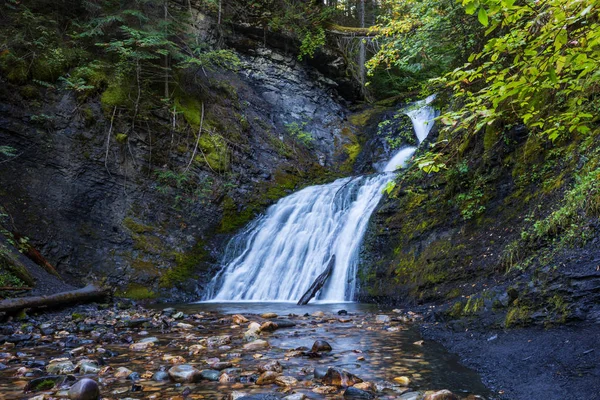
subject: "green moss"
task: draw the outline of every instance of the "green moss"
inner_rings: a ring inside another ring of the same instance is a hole
[[[86,317],[85,316],[79,313],[73,313],[71,316],[74,321],[81,320],[82,320]]]
[[[202,151],[202,154],[196,156],[196,161],[201,163],[206,162],[210,167],[212,169],[219,172],[223,172],[229,170],[230,160],[230,156],[226,141],[221,135],[215,134],[202,134],[199,140],[199,146]]]
[[[82,116],[87,127],[92,126],[96,121],[96,117],[95,119],[94,113],[91,107],[87,106],[82,108],[81,111]]]
[[[115,135],[115,138],[118,143],[123,144],[127,142],[128,136],[127,134],[119,133]]]
[[[125,289],[119,290],[115,293],[115,296],[120,297],[128,298],[134,300],[145,300],[157,298],[157,294],[151,290],[147,287],[136,283],[131,283],[133,284],[128,285]]]
[[[447,293],[445,297],[448,299],[451,299],[459,297],[461,294],[461,290],[457,288],[453,288]]]
[[[529,307],[516,305],[509,309],[506,315],[504,323],[505,327],[522,326],[527,325],[530,321],[530,317],[531,313]]]
[[[129,85],[126,84],[120,80],[116,80],[110,84],[102,94],[100,98],[103,109],[107,112],[112,112],[114,107],[127,107],[131,105],[131,101],[129,97],[130,89]]]
[[[70,68],[76,65],[82,55],[80,50],[76,48],[59,47],[55,48],[49,48],[42,54],[34,59],[30,71],[33,79],[46,82],[53,82],[57,81],[59,77],[63,76]]]
[[[175,95],[175,107],[177,112],[182,113],[187,123],[191,126],[193,130],[197,132],[199,129],[201,121],[201,113],[202,105],[201,101],[194,97],[190,95],[184,93],[178,90]]]
[[[194,274],[196,273],[203,262],[205,262],[208,257],[208,253],[205,248],[205,245],[202,241],[198,240],[194,246],[189,251],[182,253],[177,253],[175,256],[176,266],[170,269],[160,277],[160,287],[170,288],[191,278],[194,278]]]
[[[251,205],[245,207],[240,211],[238,211],[238,207],[235,202],[231,197],[225,197],[222,203],[223,213],[219,230],[220,232],[225,233],[232,232],[245,225],[255,217],[255,208]]]
[[[134,242],[132,247],[136,250],[151,254],[160,254],[164,249],[164,245],[162,240],[158,237],[149,235],[141,234],[133,234],[132,237]]]
[[[38,88],[36,86],[32,85],[27,85],[20,87],[19,91],[21,95],[24,99],[31,100],[36,99],[40,96],[40,92]]]
[[[11,52],[7,51],[3,51],[0,55],[0,69],[7,78],[9,82],[17,84],[21,84],[25,83],[28,79],[29,73],[29,69],[27,64],[22,58],[18,57]]]
[[[348,117],[348,121],[353,125],[360,127],[363,127],[367,125],[371,118],[378,114],[384,110],[381,108],[377,108],[369,108],[359,113],[352,114]]]
[[[498,140],[498,133],[496,128],[492,125],[487,125],[489,126],[486,126],[485,132],[483,140],[484,148],[485,153],[488,153],[497,142]]]
[[[269,184],[265,197],[268,200],[274,201],[286,196],[293,190],[295,189],[299,182],[301,178],[296,175],[288,173],[278,170],[274,175],[274,183]]]
[[[35,391],[41,391],[53,389],[55,385],[55,381],[50,379],[46,379],[42,381],[38,383],[37,383],[33,389]]]

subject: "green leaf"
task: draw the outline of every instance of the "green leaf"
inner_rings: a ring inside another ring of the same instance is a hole
[[[478,19],[481,24],[486,27],[487,27],[489,23],[488,16],[486,10],[482,7],[480,7],[479,10],[478,15]]]

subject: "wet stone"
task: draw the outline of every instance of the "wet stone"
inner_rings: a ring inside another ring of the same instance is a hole
[[[271,371],[279,373],[283,372],[283,368],[279,362],[275,360],[272,360],[266,363],[258,365],[258,371],[261,372]]]
[[[376,323],[383,324],[385,324],[391,322],[391,318],[389,316],[385,315],[377,315],[376,318]]]
[[[202,376],[201,372],[197,369],[187,364],[179,365],[170,368],[168,372],[169,376],[176,382],[181,383],[186,383],[197,382]]]
[[[209,348],[214,348],[226,345],[230,343],[231,343],[231,336],[227,335],[223,335],[221,336],[217,336],[209,337],[206,341]]]
[[[272,332],[278,329],[278,325],[271,321],[265,321],[260,327],[260,331],[263,332]]]
[[[268,342],[264,340],[259,339],[254,341],[244,344],[243,349],[252,351],[264,349],[269,347],[269,343]]]
[[[216,362],[211,364],[210,363],[210,368],[214,370],[218,370],[219,371],[232,367],[233,364],[230,362]]]
[[[46,367],[46,371],[50,374],[54,374],[61,375],[72,373],[75,369],[75,367],[71,361],[56,361],[51,363]]]
[[[91,379],[85,378],[75,383],[68,391],[68,395],[69,399],[74,400],[97,400],[100,396],[100,391],[97,382]]]
[[[327,342],[323,340],[319,340],[315,341],[310,351],[314,353],[319,352],[327,352],[332,351],[332,349],[331,345]]]
[[[211,381],[218,381],[221,373],[220,371],[207,369],[208,370],[202,370],[201,373],[201,377],[204,379]]]
[[[268,313],[263,313],[261,316],[262,318],[269,319],[277,318],[279,316],[275,313],[271,312],[266,312]]]
[[[237,314],[232,316],[232,322],[235,324],[240,325],[248,322],[248,319],[245,317],[239,314]]]
[[[302,393],[297,393],[284,397],[284,400],[303,400],[307,399],[306,395],[305,395]]]
[[[165,371],[156,371],[152,376],[152,380],[159,382],[162,381],[168,381],[169,379],[169,374]]]
[[[114,376],[117,378],[126,378],[132,374],[133,372],[133,371],[125,367],[119,367],[115,373]]]
[[[437,392],[429,394],[425,396],[424,400],[459,400],[459,397],[458,397],[448,390],[442,390]]]
[[[374,399],[375,395],[367,391],[352,387],[347,388],[344,393],[344,398],[347,399]]]
[[[260,375],[256,382],[259,385],[264,385],[274,383],[276,379],[279,375],[277,372],[271,371],[266,371]]]
[[[322,378],[322,382],[327,385],[330,385],[340,387],[347,387],[352,386],[356,383],[362,382],[362,379],[345,370],[337,368],[332,368],[330,367],[327,371],[326,375]]]
[[[286,387],[293,386],[297,384],[299,381],[295,378],[291,376],[280,376],[276,377],[274,382],[279,386]]]

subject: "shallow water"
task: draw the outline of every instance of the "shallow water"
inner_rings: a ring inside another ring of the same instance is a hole
[[[165,322],[159,308],[149,311],[112,311],[93,314],[85,321],[105,336],[95,336],[90,332],[76,332],[75,325],[57,318],[53,322],[61,332],[0,350],[1,361],[9,367],[0,373],[0,399],[29,399],[44,392],[50,398],[64,398],[67,387],[54,389],[49,391],[23,394],[23,389],[31,377],[18,376],[18,371],[33,360],[44,361],[59,357],[67,357],[75,364],[83,358],[102,361],[100,365],[112,367],[104,373],[87,376],[100,382],[103,399],[183,399],[182,392],[188,391],[187,399],[221,399],[236,390],[246,393],[277,393],[285,389],[274,385],[258,386],[243,377],[256,374],[258,364],[277,359],[284,366],[284,374],[299,380],[292,392],[303,393],[311,399],[342,398],[343,389],[332,395],[317,394],[311,391],[320,384],[313,379],[312,372],[315,367],[342,367],[365,381],[377,383],[393,382],[394,377],[405,376],[411,378],[410,389],[416,391],[448,389],[465,399],[471,393],[489,398],[489,393],[475,372],[462,366],[456,356],[450,354],[435,342],[415,343],[421,339],[417,328],[411,323],[401,321],[402,316],[390,310],[382,310],[393,319],[385,324],[376,323],[377,306],[353,303],[331,304],[312,304],[300,307],[290,303],[199,303],[174,306],[189,316],[181,320]],[[156,382],[150,379],[153,372],[173,366],[169,356],[184,357],[184,362],[202,370],[217,358],[223,361],[230,361],[243,371],[235,383],[204,382],[177,384],[170,382]],[[271,348],[255,351],[244,350],[242,337],[247,327],[232,325],[230,314],[242,314],[251,321],[264,322],[260,315],[265,312],[276,312],[279,318],[293,321],[297,326],[261,333],[261,338],[269,342]],[[231,335],[232,341],[229,347],[203,350],[197,354],[190,354],[189,347],[201,339],[218,335]],[[293,356],[290,351],[299,348],[310,348],[316,339],[327,340],[334,350],[319,357]],[[136,352],[129,349],[129,344],[153,335],[159,339],[158,344],[147,351]],[[142,378],[134,382],[113,376],[119,367],[126,367],[140,374]],[[143,327],[129,328],[120,325],[124,320],[148,317],[152,322]],[[79,356],[68,355],[72,349],[81,345],[80,340],[94,338],[84,346],[86,351]],[[397,384],[394,389],[380,394],[380,399],[393,399],[399,397]],[[185,330],[176,326],[180,321],[194,326]],[[340,309],[346,310],[348,315],[337,315]],[[325,316],[311,316],[321,310]],[[74,373],[77,380],[84,375]]]
[[[392,381],[394,377],[405,376],[413,377],[411,387],[423,390],[447,389],[457,394],[476,394],[489,397],[490,393],[476,372],[463,366],[457,356],[446,351],[443,346],[434,342],[428,342],[421,345],[413,344],[423,339],[417,327],[412,324],[399,324],[392,322],[391,326],[401,328],[397,332],[385,330],[391,325],[376,324],[373,320],[378,313],[394,316],[395,314],[391,309],[372,304],[365,304],[352,302],[338,303],[311,303],[304,306],[283,302],[236,302],[224,303],[202,302],[193,304],[177,305],[177,309],[188,313],[208,311],[224,314],[239,314],[246,315],[273,312],[281,316],[312,314],[320,310],[332,318],[347,318],[353,321],[346,323],[328,323],[296,327],[272,332],[269,343],[287,350],[303,346],[310,347],[316,338],[328,341],[334,349],[333,357],[320,360],[292,359],[293,363],[300,367],[311,364],[343,367],[366,381],[377,380],[387,380]],[[348,312],[348,316],[337,316],[340,309]],[[356,361],[359,356],[365,357],[365,361]]]

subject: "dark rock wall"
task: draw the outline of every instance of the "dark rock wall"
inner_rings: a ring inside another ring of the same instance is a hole
[[[73,94],[59,89],[41,88],[26,97],[22,88],[10,84],[1,77],[3,88],[0,94],[0,144],[14,147],[19,155],[0,164],[0,201],[14,222],[14,229],[28,237],[73,285],[102,280],[119,293],[133,298],[192,299],[200,295],[204,283],[216,269],[222,246],[232,232],[241,227],[270,204],[299,186],[320,179],[337,165],[336,149],[349,140],[341,134],[346,112],[343,100],[336,94],[334,82],[288,55],[268,49],[254,48],[241,55],[242,65],[239,72],[205,71],[183,79],[186,93],[196,93],[205,104],[207,122],[225,138],[229,163],[220,171],[207,166],[206,154],[199,152],[185,181],[178,180],[190,158],[195,139],[192,133],[172,132],[172,115],[158,112],[130,133],[126,115],[118,111],[111,125],[111,110],[103,110],[97,96],[82,101]],[[313,148],[307,148],[293,139],[284,124],[296,122],[315,137]],[[129,132],[125,139],[116,136],[123,132]],[[180,115],[177,125],[184,123]]]

